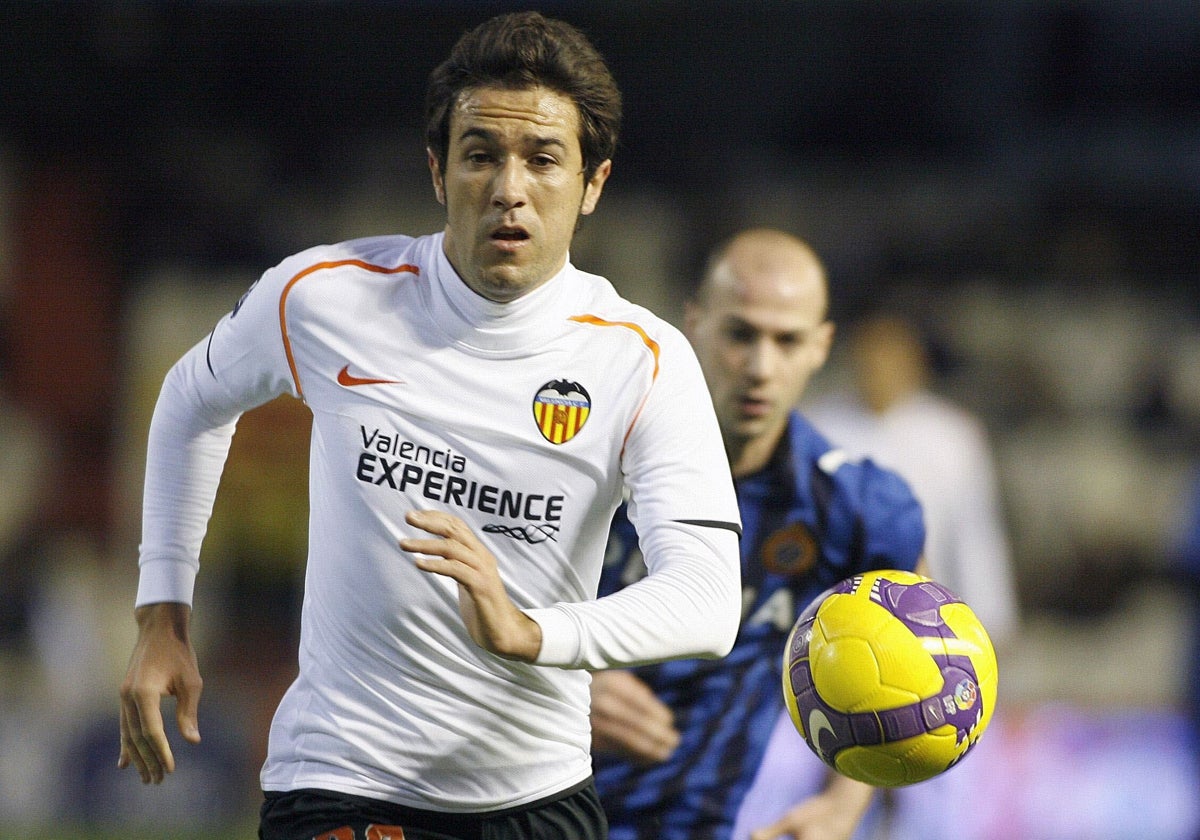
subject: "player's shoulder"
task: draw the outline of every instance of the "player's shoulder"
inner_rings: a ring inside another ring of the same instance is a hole
[[[900,474],[866,457],[855,457],[829,440],[800,414],[794,414],[790,425],[792,456],[799,481],[809,481],[800,491],[807,490],[823,514],[827,526],[825,535],[827,552],[837,545],[845,546],[861,541],[866,556],[879,559],[896,568],[912,568],[921,552],[925,537],[923,511],[913,489]]]
[[[428,237],[416,237],[396,234],[357,238],[334,243],[316,245],[290,255],[280,262],[272,271],[283,276],[291,277],[303,272],[338,266],[378,267],[385,270],[424,261],[431,244]]]
[[[804,462],[809,467],[830,478],[841,492],[857,495],[877,495],[882,491],[889,495],[907,500],[913,493],[907,481],[895,470],[880,464],[871,458],[852,455],[829,438],[801,413],[793,412],[789,425],[790,442],[793,459]]]
[[[621,295],[607,278],[582,271],[576,268],[574,280],[583,291],[582,310],[604,322],[626,326],[657,350],[669,354],[682,352],[692,356],[691,345],[678,327],[646,306],[636,303]]]
[[[857,463],[842,450],[835,446],[809,419],[806,415],[794,410],[789,418],[787,431],[791,454],[794,461],[806,461],[819,468],[823,472],[832,475],[844,466]]]

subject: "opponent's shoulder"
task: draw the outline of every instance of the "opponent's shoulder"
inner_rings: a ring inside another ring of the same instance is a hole
[[[797,468],[814,470],[828,477],[839,491],[856,497],[885,495],[906,503],[915,496],[907,481],[896,471],[880,464],[871,458],[855,456],[829,439],[802,414],[793,411],[789,425],[791,452]]]
[[[797,466],[813,466],[830,475],[834,474],[843,466],[855,463],[844,451],[833,445],[830,441],[805,415],[793,410],[788,421],[787,432],[791,455]]]
[[[790,425],[793,460],[801,493],[809,492],[825,523],[824,542],[826,554],[831,558],[842,557],[840,562],[853,564],[856,558],[873,558],[871,562],[881,567],[912,568],[921,554],[925,538],[924,514],[920,503],[908,482],[896,471],[882,466],[868,457],[854,457],[828,440],[800,415],[794,414]]]

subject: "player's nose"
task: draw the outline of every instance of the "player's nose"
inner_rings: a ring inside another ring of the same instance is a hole
[[[507,157],[497,168],[492,184],[492,200],[495,205],[506,209],[523,205],[527,199],[527,171],[521,162]]]

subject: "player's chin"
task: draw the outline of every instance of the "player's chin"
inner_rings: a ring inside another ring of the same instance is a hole
[[[513,262],[504,262],[491,265],[483,271],[480,281],[484,295],[494,301],[505,302],[513,300],[533,289],[537,284],[530,276],[531,272],[526,268]]]
[[[761,418],[751,418],[741,417],[735,425],[734,429],[736,437],[747,442],[764,436],[770,429],[769,425]]]
[[[776,425],[780,418],[780,412],[769,404],[758,402],[744,402],[739,406],[738,415],[739,425],[746,429],[753,429],[762,430]]]

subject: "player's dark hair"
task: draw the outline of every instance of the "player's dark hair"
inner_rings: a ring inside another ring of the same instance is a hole
[[[600,164],[614,155],[621,119],[621,95],[603,58],[583,33],[570,24],[532,12],[519,12],[496,16],[462,35],[445,61],[433,70],[429,79],[425,107],[427,144],[444,173],[448,154],[450,113],[463,91],[487,85],[517,90],[542,85],[566,96],[577,105],[581,126],[580,138],[585,179],[590,179]]]

